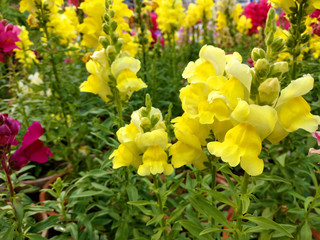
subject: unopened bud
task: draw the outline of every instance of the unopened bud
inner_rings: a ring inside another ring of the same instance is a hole
[[[106,48],[110,45],[110,42],[108,38],[104,36],[100,36],[99,39],[99,41],[105,49]]]
[[[279,75],[281,75],[287,72],[288,72],[289,68],[288,70],[288,62],[277,62],[273,64],[271,68],[270,74],[271,76],[275,75],[279,73]]]
[[[295,46],[295,41],[291,35],[287,38],[286,45],[288,48],[291,48]]]
[[[111,27],[113,31],[115,31],[118,25],[116,21],[112,21],[111,23]]]
[[[301,43],[303,44],[307,43],[310,39],[310,35],[308,34],[303,34],[301,38]]]
[[[110,45],[107,47],[107,54],[111,61],[112,62],[113,62],[117,54],[117,52],[114,46]]]
[[[109,34],[110,28],[108,24],[109,23],[104,23],[102,26],[103,31],[107,34]]]
[[[107,22],[109,22],[110,18],[108,14],[106,12],[104,15],[104,20]]]
[[[259,95],[259,100],[261,104],[272,104],[277,98],[279,94],[280,90],[280,84],[278,78],[268,78],[261,84],[260,85],[258,89]]]
[[[114,31],[111,35],[111,40],[113,44],[116,44],[118,40],[119,36],[119,34],[115,32]]]
[[[273,52],[280,52],[283,48],[285,44],[285,42],[282,38],[278,37],[274,38],[274,39],[271,45],[271,48]]]
[[[270,67],[270,65],[267,59],[263,58],[264,59],[259,59],[256,63],[254,68],[255,68],[256,73],[260,78],[264,78],[268,75]]]
[[[274,34],[275,33],[271,32],[266,36],[266,45],[268,46],[272,44],[274,39]]]
[[[254,48],[251,53],[251,57],[254,62],[255,62],[262,58],[265,58],[265,54],[266,55],[264,50],[260,48]]]
[[[153,128],[159,121],[160,119],[160,114],[158,113],[157,113],[151,116],[151,124]]]
[[[112,10],[110,12],[110,16],[112,19],[115,15],[115,12],[116,11]]]

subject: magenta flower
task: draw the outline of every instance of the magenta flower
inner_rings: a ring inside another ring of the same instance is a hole
[[[315,132],[311,135],[317,139],[318,146],[320,146],[320,132],[318,131],[319,132]],[[314,153],[320,155],[320,149],[318,149],[310,148],[309,150],[309,154]]]
[[[43,135],[43,129],[39,122],[33,122],[24,136],[21,145],[12,156],[10,159],[10,166],[14,169],[20,169],[30,161],[34,161],[40,163],[44,163],[48,161],[48,157],[53,155],[49,148],[43,145],[43,142],[38,138]]]
[[[258,28],[259,26],[263,28],[265,27],[265,24],[267,17],[268,12],[271,6],[268,2],[267,0],[262,0],[258,3],[259,2],[252,2],[246,5],[246,6],[244,9],[244,14],[246,17],[251,19],[252,27],[249,32],[250,34],[254,33],[258,33]]]
[[[290,22],[288,20],[285,16],[286,16],[285,12],[281,12],[279,15],[279,17],[277,21],[277,26],[281,27],[283,29],[288,30],[290,26]]]
[[[8,149],[10,149],[10,146],[13,145],[17,145],[18,143],[18,141],[14,139],[15,137],[18,133],[21,126],[20,125],[19,121],[16,120],[8,116],[8,114],[1,114],[0,112],[0,148],[4,147]]]
[[[20,38],[17,36],[19,35],[21,30],[15,25],[11,24],[7,24],[7,20],[2,20],[0,23],[0,61],[4,62],[4,53],[11,55],[13,50],[19,47],[15,44],[17,41],[20,41]]]

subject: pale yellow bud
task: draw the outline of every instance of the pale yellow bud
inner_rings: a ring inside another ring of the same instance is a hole
[[[259,95],[259,100],[261,104],[272,104],[277,98],[279,94],[280,90],[280,84],[278,78],[268,78],[262,83],[260,85],[258,89]]]

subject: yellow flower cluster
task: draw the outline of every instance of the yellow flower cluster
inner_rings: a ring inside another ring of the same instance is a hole
[[[34,61],[37,62],[39,62],[38,61],[35,54],[30,48],[33,44],[30,40],[29,37],[29,33],[26,29],[25,26],[20,26],[18,27],[22,30],[21,31],[18,37],[22,40],[15,43],[19,48],[14,49],[15,55],[16,57],[19,61],[21,63],[26,67],[30,66]]]
[[[184,9],[182,5],[182,0],[156,0],[157,5],[158,3],[158,7],[156,10],[157,16],[158,14],[157,22],[160,30],[164,33],[171,33],[174,31],[178,30],[182,25],[182,23],[185,17]]]
[[[91,74],[86,81],[81,84],[80,89],[81,92],[90,92],[99,95],[106,103],[110,102],[109,96],[113,95],[112,94],[109,84],[112,78],[116,79],[116,86],[120,93],[120,95],[123,100],[129,98],[133,92],[147,87],[147,85],[139,78],[136,75],[140,68],[140,61],[130,56],[127,52],[123,52],[119,54],[115,60],[110,66],[108,54],[106,49],[102,49],[102,50],[94,52],[90,60],[86,63],[86,67],[89,73]]]
[[[166,151],[169,145],[168,142],[168,136],[166,132],[166,127],[163,120],[162,115],[160,110],[149,106],[143,107],[132,113],[130,124],[123,127],[118,130],[117,135],[118,139],[121,143],[117,149],[112,154],[109,158],[113,158],[113,168],[117,168],[131,165],[137,169],[139,175],[144,176],[152,174],[153,175],[162,173],[169,175],[174,172],[171,164],[167,163],[168,157]]]
[[[77,29],[79,24],[78,19],[76,12],[76,7],[72,6],[65,7],[63,11],[62,7],[63,1],[61,0],[22,0],[20,3],[20,12],[28,11],[29,15],[27,20],[28,24],[32,27],[38,26],[38,19],[36,18],[40,10],[39,8],[43,8],[45,5],[49,10],[49,22],[47,23],[48,31],[57,35],[61,38],[61,43],[64,44],[68,43],[74,40],[78,35]]]
[[[178,141],[170,150],[174,167],[179,167],[183,165],[192,163],[202,168],[206,157],[200,150],[206,145],[205,140],[212,130],[216,140],[207,144],[209,152],[227,162],[232,166],[236,166],[240,163],[241,167],[250,175],[260,175],[263,170],[263,160],[258,157],[260,153],[263,139],[274,144],[286,137],[289,133],[301,128],[311,132],[316,130],[320,121],[320,117],[310,114],[310,105],[301,97],[313,88],[313,79],[309,74],[292,82],[280,92],[280,83],[276,77],[266,79],[257,85],[256,80],[251,77],[264,73],[257,67],[251,69],[246,65],[241,63],[243,58],[237,52],[227,56],[223,50],[212,46],[205,46],[200,50],[199,59],[188,64],[183,73],[183,77],[188,80],[189,85],[181,89],[180,94],[184,115],[175,120],[175,131]],[[284,73],[288,69],[286,63],[275,63],[272,70]],[[255,64],[264,67],[261,61]],[[257,93],[251,92],[256,87]]]
[[[210,20],[212,17],[213,10],[214,4],[213,0],[196,0],[196,3],[190,3],[188,6],[185,22],[184,26],[188,28],[193,26],[200,20],[204,19]]]
[[[81,3],[80,7],[87,16],[79,27],[79,31],[84,34],[83,35],[82,45],[98,50],[101,49],[101,45],[99,43],[99,37],[106,35],[102,29],[103,17],[106,12],[105,9],[105,0],[86,0]],[[118,25],[115,31],[118,33],[119,37],[123,39],[124,43],[122,46],[122,51],[128,51],[134,57],[137,53],[137,44],[133,42],[133,37],[129,33],[131,30],[128,24],[126,19],[130,18],[134,14],[122,0],[114,0],[109,9],[114,11],[114,17],[111,19],[116,21]]]

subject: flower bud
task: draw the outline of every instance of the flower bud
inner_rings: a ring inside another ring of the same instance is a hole
[[[270,75],[273,76],[279,74],[277,75],[281,75],[287,72],[288,72],[289,68],[288,70],[288,62],[277,62],[273,64],[270,71]]]
[[[265,54],[266,55],[264,50],[260,48],[254,48],[251,53],[251,57],[254,62],[255,62],[262,58],[265,58]]]
[[[110,45],[107,47],[107,54],[111,61],[112,62],[113,62],[117,54],[117,52],[114,46]]]
[[[280,90],[280,84],[278,78],[268,78],[262,83],[260,85],[258,89],[259,95],[259,99],[260,103],[265,104],[271,104],[275,101],[279,94]]]
[[[106,12],[103,17],[106,22],[109,22],[110,18],[108,14]]]
[[[110,44],[110,42],[108,38],[104,36],[100,36],[99,38],[99,42],[102,44],[103,48],[107,48]]]
[[[109,34],[110,28],[108,24],[109,23],[104,23],[102,26],[103,31],[107,34]]]
[[[303,34],[301,37],[301,43],[303,44],[307,43],[310,39],[310,35],[308,34]]]
[[[114,31],[111,35],[111,40],[113,44],[116,44],[118,40],[119,36],[119,34],[115,32]]]
[[[284,47],[285,43],[285,42],[282,38],[278,37],[274,38],[274,39],[271,45],[272,51],[276,52],[280,52],[283,47]]]
[[[17,145],[18,143],[14,138],[18,134],[20,127],[20,122],[8,116],[8,114],[1,114],[0,112],[0,147],[2,147],[10,145]]]
[[[112,21],[111,23],[111,27],[113,31],[115,31],[118,25],[116,21]]]
[[[254,69],[255,67],[256,74],[259,76],[257,77],[263,78],[267,76],[269,72],[270,66],[270,65],[267,59],[263,58],[264,59],[258,59],[258,61],[256,63]]]
[[[112,10],[110,12],[110,16],[112,19],[115,15],[115,12],[116,11]]]
[[[295,41],[291,35],[287,38],[286,45],[288,48],[291,48],[295,46]]]

